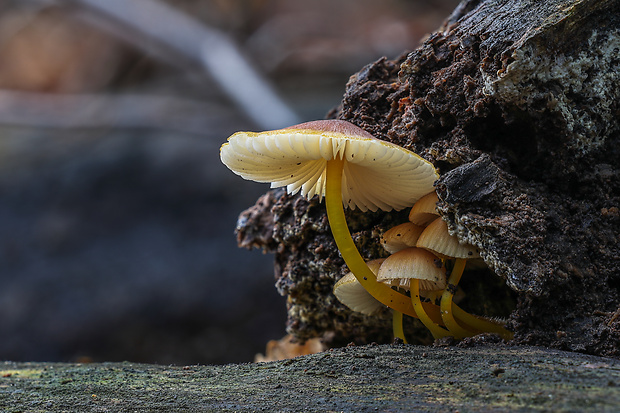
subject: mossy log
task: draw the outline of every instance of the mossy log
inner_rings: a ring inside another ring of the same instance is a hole
[[[4,412],[53,412],[218,411],[303,411],[308,412],[347,411],[442,411],[614,411],[620,404],[620,364],[618,360],[529,347],[501,347],[447,348],[404,345],[373,345],[344,348],[283,361],[252,364],[213,366],[164,366],[128,363],[77,364],[0,362],[0,409]]]
[[[620,53],[620,2],[616,0],[464,0],[440,30],[430,35],[418,49],[396,60],[380,59],[351,77],[341,104],[329,116],[351,121],[378,137],[411,149],[434,163],[442,175],[437,184],[440,213],[460,240],[477,246],[490,271],[464,276],[462,285],[468,293],[462,307],[492,315],[510,317],[509,327],[516,331],[514,343],[541,345],[608,356],[620,356],[620,186]],[[288,330],[301,339],[324,335],[338,341],[389,340],[389,316],[370,318],[351,314],[332,297],[331,287],[347,271],[330,238],[323,205],[274,191],[241,216],[238,234],[240,246],[257,246],[276,253],[277,287],[289,302]],[[367,260],[386,256],[379,246],[379,235],[390,227],[406,220],[404,212],[364,214],[352,210],[347,217],[356,243]]]

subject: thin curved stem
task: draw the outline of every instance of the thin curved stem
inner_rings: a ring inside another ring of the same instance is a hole
[[[458,339],[471,336],[476,332],[467,330],[460,326],[454,318],[453,309],[453,297],[463,272],[465,266],[466,260],[457,258],[451,272],[448,280],[448,284],[443,293],[440,304],[441,316],[447,328],[454,337]]]
[[[496,333],[506,340],[510,340],[514,337],[514,333],[506,329],[501,324],[490,319],[484,318],[468,313],[457,305],[453,303],[452,307],[455,318],[468,326],[481,332]]]
[[[406,345],[408,343],[404,334],[403,323],[403,313],[399,312],[400,311],[393,310],[393,316],[392,320],[393,334],[395,338],[401,338]]]
[[[361,256],[352,238],[346,222],[342,200],[342,177],[344,161],[338,159],[327,161],[325,198],[326,208],[331,230],[337,246],[343,258],[349,269],[355,276],[362,286],[377,300],[396,311],[418,318],[410,299],[405,295],[393,290],[387,285],[377,281],[375,276]],[[437,306],[424,302],[425,309],[433,321],[443,324]]]
[[[432,321],[426,313],[424,309],[420,298],[419,283],[419,279],[411,279],[410,284],[411,298],[412,304],[420,320],[431,333],[434,339],[441,338],[450,335],[450,333]]]
[[[443,293],[441,303],[441,311],[444,321],[450,330],[454,329],[462,334],[467,334],[462,337],[469,336],[483,332],[495,333],[507,340],[513,339],[514,333],[505,328],[497,322],[468,313],[452,301],[452,297],[449,297],[451,307],[448,307],[448,301],[444,301],[444,297],[448,297],[448,294],[452,296],[461,277],[465,266],[465,259],[457,259],[448,281],[449,286]],[[461,325],[468,327],[471,332],[461,327],[455,319],[458,319]],[[452,312],[447,312],[447,308],[451,308]],[[455,320],[453,325],[450,319]]]

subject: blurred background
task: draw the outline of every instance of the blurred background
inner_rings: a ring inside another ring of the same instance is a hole
[[[236,248],[234,230],[238,214],[252,204],[268,187],[239,179],[219,162],[219,147],[234,131],[271,129],[322,117],[339,103],[349,76],[381,56],[393,58],[416,47],[424,35],[436,29],[457,4],[457,0],[130,0],[0,0],[0,359],[20,361],[129,361],[174,364],[247,362],[264,349],[267,341],[285,335],[286,301],[274,289],[272,256]]]

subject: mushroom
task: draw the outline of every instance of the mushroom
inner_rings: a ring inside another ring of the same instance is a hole
[[[427,309],[420,299],[420,291],[432,291],[443,290],[446,285],[445,268],[442,262],[433,254],[420,248],[413,247],[404,249],[393,254],[386,259],[379,269],[377,280],[384,282],[397,281],[399,285],[410,290],[412,304],[420,320],[431,332],[435,339],[447,336],[449,333],[437,324],[441,322],[441,317],[437,312],[436,306],[426,304]]]
[[[424,228],[409,222],[407,222],[391,228],[385,232],[381,238],[381,243],[384,249],[391,254],[399,251],[403,249],[415,246],[418,238],[424,229]]]
[[[385,306],[376,300],[359,282],[352,272],[349,272],[335,284],[333,291],[338,300],[354,311],[368,315],[372,315]],[[392,311],[393,317],[392,324],[394,337],[400,338],[407,344],[402,325],[403,319],[403,313],[396,311]],[[371,271],[376,275],[381,265],[386,259],[377,259],[366,262]]]
[[[380,309],[385,307],[371,295],[369,294],[359,282],[352,272],[349,272],[335,284],[333,290],[334,294],[338,300],[352,310],[367,315],[373,315]],[[366,262],[371,271],[376,274],[385,259],[377,259]]]
[[[417,317],[408,297],[393,290],[389,286],[378,282],[355,246],[346,223],[343,205],[365,211],[401,209],[413,205],[422,195],[431,191],[438,175],[432,164],[412,152],[391,143],[377,139],[362,129],[348,122],[340,120],[320,120],[300,124],[279,130],[258,133],[250,132],[236,132],[221,147],[220,154],[222,162],[235,173],[246,179],[262,182],[270,182],[272,187],[286,186],[288,192],[292,194],[299,193],[308,198],[318,195],[320,200],[325,197],[327,214],[333,236],[346,264],[361,284],[374,298],[396,311]]]
[[[461,338],[473,335],[475,333],[463,327],[456,321],[455,316],[468,327],[476,331],[482,331],[495,332],[507,338],[511,338],[513,334],[496,323],[471,315],[453,303],[453,297],[468,259],[480,258],[476,248],[469,244],[460,243],[457,237],[450,235],[445,221],[440,217],[427,226],[419,237],[416,246],[427,250],[443,259],[455,259],[454,264],[448,279],[448,284],[443,293],[440,304],[441,316],[445,325],[455,338]]]
[[[434,191],[419,199],[412,207],[409,214],[409,221],[416,225],[425,227],[439,217],[439,213],[437,212],[436,205],[438,201],[437,193]]]
[[[417,240],[416,246],[429,250],[439,257],[445,259],[451,258],[464,259],[479,258],[479,254],[476,248],[469,244],[464,244],[459,242],[458,238],[449,234],[447,224],[440,216],[425,227],[423,231],[420,235]]]

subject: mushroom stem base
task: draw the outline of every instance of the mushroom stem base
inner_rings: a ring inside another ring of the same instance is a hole
[[[393,316],[392,320],[393,334],[395,338],[401,338],[406,345],[408,343],[404,334],[403,325],[403,313],[399,312],[400,311],[393,310]]]
[[[466,259],[456,259],[455,264],[453,268],[448,281],[448,285],[455,288],[446,288],[442,296],[440,305],[442,318],[445,324],[450,331],[457,338],[461,338],[471,336],[483,332],[495,333],[507,340],[512,339],[514,334],[496,322],[473,315],[462,309],[453,302],[453,297],[454,291],[460,280],[466,263]],[[464,329],[461,325],[468,327]],[[456,320],[460,321],[460,325]]]

